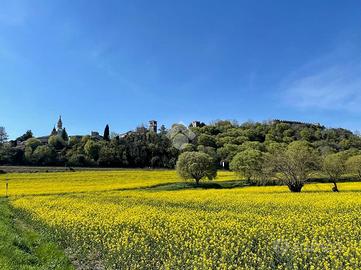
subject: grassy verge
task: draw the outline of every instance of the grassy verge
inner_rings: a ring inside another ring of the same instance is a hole
[[[48,241],[45,237],[38,233],[21,219],[8,204],[7,198],[0,198],[0,269],[5,270],[10,270],[14,269],[19,270],[41,269],[48,270],[53,269],[66,270],[74,269],[65,255],[62,250],[57,247],[54,243]]]

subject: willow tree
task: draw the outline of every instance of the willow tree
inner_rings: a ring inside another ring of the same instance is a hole
[[[338,192],[337,182],[340,178],[346,171],[346,167],[345,162],[346,161],[345,154],[341,153],[334,153],[328,155],[324,157],[322,164],[322,169],[324,173],[328,176],[334,185],[335,186],[331,189],[335,192]]]
[[[295,141],[290,144],[284,149],[280,148],[268,155],[268,164],[270,168],[269,172],[271,173],[270,176],[278,179],[288,186],[289,190],[292,192],[300,192],[304,185],[311,176],[313,172],[319,168],[319,160],[317,152],[314,149],[308,142],[304,141]]]

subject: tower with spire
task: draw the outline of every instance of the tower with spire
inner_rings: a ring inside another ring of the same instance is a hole
[[[60,114],[59,119],[57,125],[58,130],[62,130],[62,121],[61,116]]]
[[[61,135],[63,131],[64,127],[63,129],[63,124],[62,119],[60,114],[57,124],[55,129],[55,125],[51,133],[52,137],[54,135]]]

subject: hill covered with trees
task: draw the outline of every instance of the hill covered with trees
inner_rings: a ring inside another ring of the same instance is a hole
[[[143,128],[138,128],[121,136],[110,133],[109,126],[105,128],[104,136],[95,137],[89,136],[69,136],[65,134],[52,134],[46,143],[34,137],[31,130],[13,141],[8,141],[4,127],[0,129],[0,165],[72,166],[133,167],[174,168],[179,155],[183,152],[194,151],[207,153],[221,167],[227,168],[237,154],[246,150],[255,150],[265,153],[271,152],[276,148],[284,148],[295,141],[305,141],[321,156],[340,152],[355,155],[361,153],[361,136],[343,128],[327,128],[319,124],[314,124],[277,120],[265,122],[248,122],[240,124],[236,122],[225,120],[213,122],[207,125],[200,123],[195,126],[186,127],[177,123],[168,130],[163,127],[157,132]]]

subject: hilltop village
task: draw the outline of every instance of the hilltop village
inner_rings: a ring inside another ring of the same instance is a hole
[[[87,135],[69,135],[61,117],[59,117],[58,121],[48,135],[34,137],[30,130],[14,140],[8,141],[4,127],[0,135],[0,165],[75,166],[129,167],[145,167],[174,168],[179,154],[183,152],[192,151],[203,152],[211,156],[214,161],[222,167],[227,168],[233,157],[241,151],[252,149],[266,153],[272,150],[275,144],[284,147],[295,141],[305,141],[314,147],[320,154],[324,154],[345,151],[359,151],[361,147],[361,140],[359,135],[343,128],[328,128],[318,123],[314,124],[294,121],[276,120],[261,122],[247,122],[240,124],[234,121],[220,120],[206,124],[200,121],[194,121],[187,126],[180,124],[174,124],[168,129],[163,125],[159,127],[156,120],[149,121],[148,127],[140,126],[131,131],[124,133],[112,132],[107,124],[103,133],[92,131]]]

